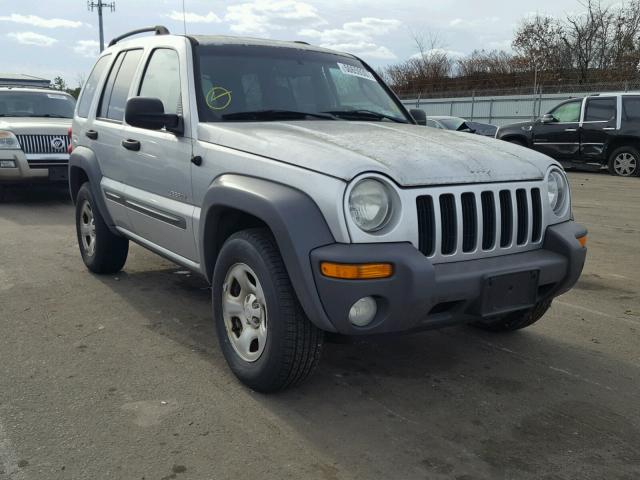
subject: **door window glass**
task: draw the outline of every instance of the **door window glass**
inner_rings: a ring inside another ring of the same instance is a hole
[[[171,49],[162,48],[154,51],[147,65],[139,92],[139,96],[157,98],[163,102],[165,113],[176,114],[182,114],[179,65],[179,61],[177,52]]]
[[[617,101],[616,97],[610,97],[606,98],[600,98],[590,99],[587,101],[585,115],[585,121],[610,121],[615,119],[616,115],[616,105]]]
[[[113,66],[104,89],[100,109],[98,115],[100,117],[118,121],[122,121],[124,117],[124,111],[131,83],[142,54],[142,50],[132,50],[120,53]]]
[[[640,121],[640,97],[636,96],[623,96],[622,100],[623,104],[623,119],[626,121]]]
[[[98,86],[98,83],[112,55],[108,54],[98,59],[82,90],[77,110],[78,116],[84,118],[88,117],[90,107],[94,96]]]
[[[582,100],[578,100],[576,101],[570,102],[560,105],[550,112],[558,122],[565,123],[575,123],[579,122]]]

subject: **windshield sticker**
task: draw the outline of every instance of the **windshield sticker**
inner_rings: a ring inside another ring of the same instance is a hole
[[[208,108],[215,111],[225,110],[231,103],[232,99],[232,92],[226,88],[220,87],[212,87],[207,94],[205,98]]]
[[[47,97],[52,99],[65,100],[68,98],[64,95],[58,94],[47,94]]]
[[[361,67],[340,63],[338,62],[337,64],[342,73],[346,75],[355,76],[361,78],[367,79],[376,82],[375,78],[370,72],[365,69]]]

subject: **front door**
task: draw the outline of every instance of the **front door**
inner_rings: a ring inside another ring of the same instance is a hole
[[[565,102],[557,106],[549,112],[554,117],[554,121],[549,123],[543,123],[539,120],[533,125],[533,148],[558,160],[570,161],[574,161],[578,159],[580,154],[580,138],[579,127],[582,99],[578,99]]]
[[[590,163],[600,165],[606,160],[606,146],[611,135],[616,133],[617,125],[618,98],[614,96],[601,96],[588,98],[585,107],[585,112],[581,130],[581,161],[585,163]]]
[[[130,126],[125,122],[119,156],[127,167],[127,204],[134,233],[157,246],[190,261],[197,262],[196,246],[193,228],[194,207],[192,201],[190,162],[192,151],[191,133],[187,130],[184,135],[177,135],[164,129],[156,131]],[[163,102],[165,113],[182,114],[182,98],[188,98],[181,82],[181,66],[178,53],[170,48],[156,48],[150,54],[135,96],[158,98]]]

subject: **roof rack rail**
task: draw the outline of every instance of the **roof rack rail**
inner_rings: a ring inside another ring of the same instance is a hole
[[[0,81],[0,87],[7,88],[22,88],[41,89],[45,89],[50,90],[55,89],[51,84],[46,86],[42,84],[34,84],[32,85],[24,83],[18,83],[4,82]]]
[[[294,40],[293,43],[296,43],[306,45],[310,45],[310,43],[305,41],[298,40]]]
[[[108,45],[110,47],[114,45],[120,41],[128,37],[142,33],[151,32],[155,32],[156,35],[167,35],[171,33],[165,26],[159,25],[155,26],[142,28],[131,31],[116,37],[112,39]]]

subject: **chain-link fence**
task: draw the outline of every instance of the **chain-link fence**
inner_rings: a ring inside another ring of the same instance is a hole
[[[401,100],[409,108],[419,108],[425,110],[428,116],[455,116],[479,122],[489,123],[500,126],[505,124],[534,119],[545,113],[563,100],[599,93],[640,91],[640,81],[624,82],[579,85],[569,85],[547,86],[536,88],[537,93],[533,94],[533,89],[514,89],[488,90],[468,92],[447,92],[446,97],[437,97],[431,96],[427,98],[416,96]]]

